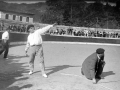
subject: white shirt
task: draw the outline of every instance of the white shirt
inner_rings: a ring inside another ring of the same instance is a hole
[[[42,39],[41,34],[43,34],[44,33],[52,27],[53,27],[53,25],[49,25],[45,27],[44,27],[41,29],[36,30],[34,33],[30,33],[27,40],[27,44],[28,42],[30,46],[34,45],[38,45],[42,44]]]
[[[2,39],[10,40],[9,39],[9,35],[8,31],[5,31],[2,35]]]

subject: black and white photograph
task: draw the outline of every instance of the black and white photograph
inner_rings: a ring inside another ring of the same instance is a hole
[[[120,90],[120,54],[120,7],[120,0],[0,0],[0,90]]]

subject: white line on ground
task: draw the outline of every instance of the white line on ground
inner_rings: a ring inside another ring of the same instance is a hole
[[[73,76],[82,77],[83,79],[83,76],[73,74],[61,73],[59,74],[64,75]]]
[[[120,46],[120,44],[114,44],[102,43],[95,43],[83,42],[66,42],[56,41],[58,42],[54,41],[45,41],[42,43],[51,43],[64,44],[83,44],[96,45],[102,45],[115,46]]]
[[[99,86],[100,86],[109,90],[114,90],[112,89],[107,87],[99,84]]]
[[[84,77],[80,75],[70,74],[64,73],[60,73],[61,75],[72,76],[84,78]],[[107,87],[100,84],[97,84],[100,86],[109,90],[114,90],[112,89]]]

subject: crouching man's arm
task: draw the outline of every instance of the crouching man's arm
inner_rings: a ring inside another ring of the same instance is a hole
[[[95,71],[96,66],[97,62],[96,60],[92,60],[95,62],[91,62],[90,65],[90,74],[94,84],[96,84],[97,83],[95,77],[96,72]]]

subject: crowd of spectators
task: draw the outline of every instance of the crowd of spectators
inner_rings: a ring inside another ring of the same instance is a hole
[[[55,28],[57,29],[51,30],[48,32],[46,33],[48,34],[52,35],[50,34],[55,35],[67,35],[76,36],[87,37],[91,38],[89,37],[98,37],[111,38],[120,38],[120,31],[118,32],[119,31],[114,31],[100,30],[91,30],[87,29],[89,30],[85,29],[79,29],[81,30],[77,29],[78,30],[71,28],[65,29],[59,28]]]
[[[27,25],[21,24],[3,24],[3,22],[0,26],[0,31],[4,31],[4,27],[8,29],[13,32],[28,32],[27,29]]]
[[[85,29],[76,28],[78,29],[70,27],[62,27],[58,26],[60,27],[53,28],[47,32],[46,33],[46,34],[55,35],[65,35],[69,36],[67,35],[72,36],[87,37],[91,38],[92,37],[96,37],[111,38],[120,38],[120,30],[119,32],[117,31],[101,30],[99,30],[93,29],[95,30]],[[27,33],[28,33],[27,29],[27,25],[21,24],[23,25],[17,25],[11,24],[13,25],[8,25],[7,27],[10,31],[15,32],[22,33],[20,32]],[[4,31],[4,29],[5,25],[0,25],[0,30],[3,31]],[[39,28],[41,27],[37,27],[35,28]]]
[[[27,30],[26,27],[27,29],[26,25],[9,25],[8,29],[14,32],[27,32]]]

